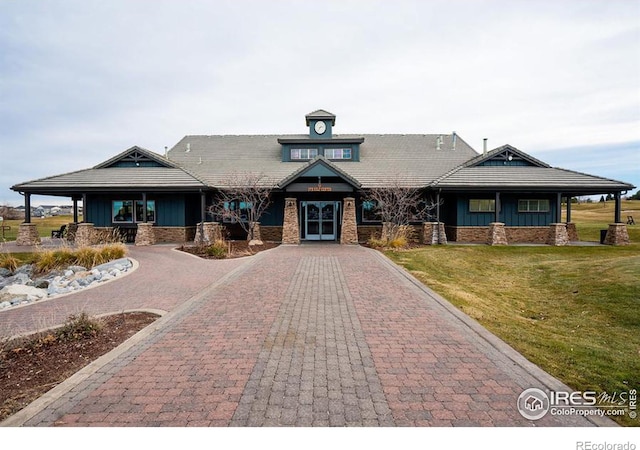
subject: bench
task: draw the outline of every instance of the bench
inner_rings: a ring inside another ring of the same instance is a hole
[[[629,216],[631,215],[627,216],[627,224],[630,225],[635,225],[635,222],[633,216]]]
[[[67,225],[62,225],[59,230],[52,230],[51,233],[51,238],[62,238],[64,237]]]

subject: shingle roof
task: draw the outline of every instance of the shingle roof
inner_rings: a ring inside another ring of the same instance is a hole
[[[442,175],[461,165],[478,154],[458,136],[453,150],[453,135],[396,135],[351,135],[333,135],[334,139],[350,139],[365,138],[360,147],[360,161],[332,161],[332,164],[359,182],[363,188],[387,186],[397,180],[409,186],[426,186]],[[309,135],[291,135],[287,136],[269,135],[254,136],[250,135],[230,136],[186,136],[168,152],[168,158],[210,186],[222,185],[231,172],[247,172],[262,173],[276,180],[283,180],[308,162],[282,162],[282,148],[277,139],[306,139]],[[437,139],[442,141],[438,150]]]
[[[633,189],[632,185],[619,181],[559,168],[526,166],[476,166],[474,167],[462,167],[437,181],[432,186],[445,189],[472,190],[492,189],[513,190],[523,189],[557,191],[572,193],[600,193],[609,191],[628,190]]]
[[[335,125],[335,121],[336,117],[335,115],[327,111],[320,109],[306,115],[305,118],[307,127],[309,124],[311,119],[331,120],[332,121],[332,125]]]
[[[110,168],[93,168],[35,180],[15,185],[11,189],[17,191],[43,193],[58,193],[85,192],[101,190],[136,189],[145,189],[151,191],[166,191],[189,190],[204,188],[204,184],[180,168],[172,167],[112,167]]]

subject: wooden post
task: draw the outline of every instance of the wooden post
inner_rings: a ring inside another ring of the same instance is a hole
[[[78,223],[78,200],[77,196],[72,198],[73,202],[73,221],[74,223]]]
[[[143,211],[143,223],[147,223],[148,222],[147,217],[147,197],[146,193],[142,193]]]
[[[571,203],[572,197],[569,195],[567,195],[567,209],[566,222],[569,223],[571,222],[572,202]]]
[[[615,192],[615,223],[622,223],[621,216],[621,192],[617,192],[616,194]]]
[[[495,218],[494,222],[498,223],[499,222],[500,222],[499,218],[500,214],[500,192],[496,192],[495,195]]]
[[[561,203],[562,195],[559,191],[556,195],[556,216],[555,223],[561,223],[561,217],[562,213],[561,209],[562,207]]]
[[[31,223],[31,206],[30,195],[32,194],[26,193],[24,194],[25,198],[25,218],[24,223]]]

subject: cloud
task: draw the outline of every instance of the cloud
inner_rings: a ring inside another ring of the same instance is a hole
[[[591,145],[612,145],[640,141],[640,69],[637,55],[640,33],[638,5],[628,1],[471,1],[326,1],[322,3],[293,1],[114,1],[25,1],[0,3],[0,150],[1,154],[0,201],[10,185],[29,179],[92,166],[135,144],[160,152],[187,134],[304,133],[304,114],[321,107],[337,114],[337,133],[449,133],[454,130],[478,150],[487,136],[491,147],[509,143],[530,153]],[[610,162],[593,153],[593,174]]]

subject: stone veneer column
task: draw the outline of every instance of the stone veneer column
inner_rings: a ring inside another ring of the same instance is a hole
[[[567,222],[566,224],[566,228],[568,239],[571,242],[579,241],[579,238],[576,226],[577,225],[573,222]]]
[[[553,223],[549,225],[549,231],[547,239],[547,244],[555,246],[562,246],[566,245],[569,241],[566,224],[562,223]]]
[[[358,244],[357,227],[355,205],[355,199],[351,197],[345,197],[343,205],[343,212],[340,243],[343,244]]]
[[[78,223],[73,222],[68,224],[67,223],[67,227],[66,236],[65,237],[68,242],[75,242],[75,239],[78,227]]]
[[[629,245],[630,241],[626,224],[620,223],[609,224],[604,243],[607,245]]]
[[[155,239],[153,227],[153,224],[149,223],[137,223],[137,230],[135,240],[135,246],[147,246],[155,244]]]
[[[253,241],[257,241],[262,242],[260,224],[260,222],[256,222],[254,225],[253,234]],[[249,239],[249,236],[247,236],[247,239]]]
[[[493,222],[489,224],[489,229],[487,243],[489,245],[509,245],[506,237],[505,224],[500,222]]]
[[[222,227],[219,222],[202,222],[197,224],[196,228],[196,232],[195,236],[194,243],[199,244],[211,244],[217,241],[223,240]]]
[[[422,242],[427,245],[440,244],[447,244],[447,240],[445,232],[444,223],[440,222],[423,222],[423,231]]]
[[[41,240],[39,236],[36,224],[32,223],[20,223],[16,241],[16,245],[21,246],[30,246],[40,244]]]
[[[94,237],[95,231],[93,223],[79,223],[76,233],[75,240],[75,244],[79,247],[88,246],[93,245],[94,241]]]
[[[300,244],[300,233],[298,217],[297,202],[297,198],[285,198],[285,206],[283,227],[282,242],[284,244]]]

